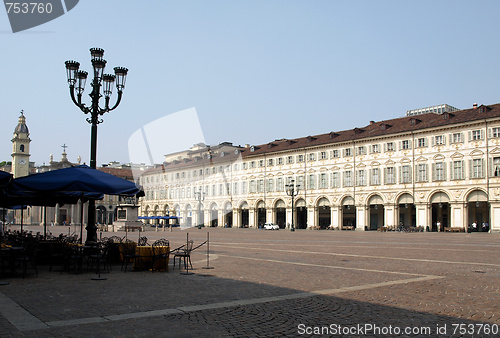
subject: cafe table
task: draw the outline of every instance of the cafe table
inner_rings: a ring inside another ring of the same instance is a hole
[[[164,271],[168,271],[168,263],[169,259],[170,247],[168,246],[157,246],[156,248],[160,250],[161,254],[167,254],[167,259],[160,259],[155,262],[155,266],[153,268],[153,259],[154,251],[152,246],[137,246],[135,252],[138,258],[134,260],[134,270],[145,270]]]

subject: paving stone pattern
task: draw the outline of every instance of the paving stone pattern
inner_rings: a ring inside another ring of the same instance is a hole
[[[112,272],[102,274],[108,280],[98,281],[91,280],[95,273],[72,274],[49,271],[47,266],[40,266],[38,278],[31,274],[25,279],[9,276],[0,279],[11,284],[0,287],[0,337],[296,337],[482,337],[495,336],[491,333],[479,332],[479,328],[498,328],[500,321],[500,234],[416,233],[387,233],[319,230],[273,231],[250,229],[230,229],[206,228],[200,229],[144,232],[150,242],[158,238],[169,238],[172,247],[177,247],[186,241],[187,232],[196,245],[205,241],[209,230],[211,241],[210,265],[215,269],[206,269],[206,247],[202,246],[193,253],[194,275],[182,275],[178,269],[168,272],[133,271],[121,272],[119,266],[114,266]],[[380,331],[335,331],[339,326],[353,329],[368,324]],[[67,227],[51,227],[52,233],[67,232]],[[408,332],[387,332],[389,328],[413,329]],[[416,330],[422,327],[431,331],[417,334]],[[128,233],[135,240],[139,233]],[[468,328],[460,334],[459,328]],[[102,233],[109,237],[115,233]]]

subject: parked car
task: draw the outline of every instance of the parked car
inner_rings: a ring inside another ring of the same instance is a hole
[[[264,225],[264,229],[269,230],[279,230],[279,226],[275,224],[271,223],[265,223]]]

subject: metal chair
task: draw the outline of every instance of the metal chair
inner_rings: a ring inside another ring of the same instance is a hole
[[[127,272],[128,263],[132,262],[136,262],[134,261],[140,257],[136,254],[136,248],[137,244],[136,243],[132,241],[127,239],[121,244],[121,248],[122,262],[121,271]]]
[[[184,267],[187,268],[187,266],[188,262],[192,269],[193,268],[190,257],[190,255],[193,249],[193,245],[194,241],[193,240],[189,240],[186,244],[178,248],[174,254],[174,270],[175,268],[176,260],[178,257],[179,261],[179,270],[180,268],[181,259],[183,259],[184,263]]]
[[[169,247],[170,244],[168,240],[164,239],[160,239],[156,241],[155,241],[152,246],[153,253],[152,258],[152,272],[154,272],[158,262],[159,262],[164,259],[165,265],[165,269],[168,273],[168,259],[170,254]]]
[[[144,246],[148,245],[147,239],[148,240],[146,236],[142,236],[144,237],[140,237],[137,243],[138,246]]]
[[[35,272],[35,276],[38,276],[37,263],[38,241],[35,239],[27,239],[24,244],[23,250],[17,255],[15,260],[23,267],[23,278],[25,278],[27,271],[27,267],[29,263],[32,266]]]

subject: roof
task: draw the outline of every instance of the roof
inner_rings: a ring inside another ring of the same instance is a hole
[[[21,116],[19,118],[18,124],[15,129],[14,132],[14,134],[23,133],[29,133],[29,131],[25,121],[25,117],[23,113],[24,112],[21,112]]]
[[[134,181],[134,177],[131,169],[127,168],[117,168],[101,167],[96,169],[98,169],[98,170],[108,174],[114,175],[114,176],[125,179],[130,181]]]
[[[421,131],[426,129],[444,127],[459,124],[496,118],[500,118],[500,104],[482,105],[478,107],[440,114],[432,113],[403,117],[375,122],[371,121],[369,125],[348,130],[331,132],[323,134],[293,139],[281,139],[272,141],[268,143],[239,149],[224,156],[217,155],[209,157],[201,157],[187,158],[166,163],[144,172],[148,174],[156,172],[168,171],[191,167],[214,166],[225,164],[236,160],[239,156],[246,157],[260,156],[266,154],[305,148],[309,147],[349,142],[360,140],[399,134],[410,134],[416,131]]]
[[[266,153],[304,148],[314,146],[346,142],[396,134],[410,134],[415,131],[419,131],[431,128],[435,128],[476,121],[500,117],[500,103],[488,106],[482,105],[478,107],[457,111],[450,113],[448,112],[440,114],[431,113],[385,120],[376,122],[371,121],[369,125],[348,130],[332,132],[325,134],[310,136],[294,139],[285,139],[277,140],[264,144],[245,149],[242,153],[242,157],[261,155]]]

